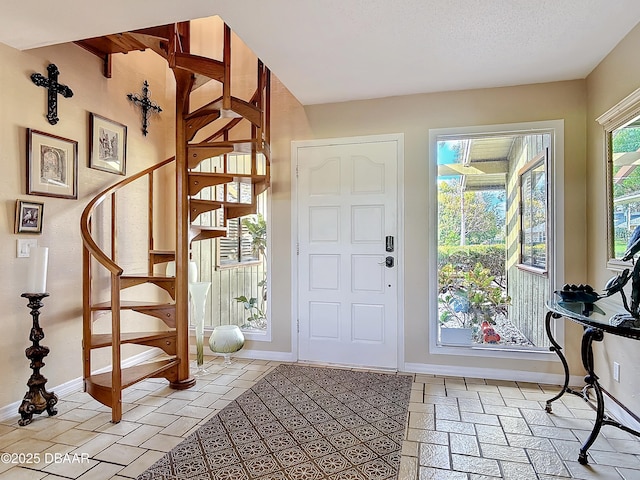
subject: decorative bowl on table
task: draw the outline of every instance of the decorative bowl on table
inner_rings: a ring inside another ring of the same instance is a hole
[[[565,284],[562,289],[554,292],[561,298],[563,302],[578,303],[593,303],[601,298],[601,295],[594,291],[593,287],[586,285]]]

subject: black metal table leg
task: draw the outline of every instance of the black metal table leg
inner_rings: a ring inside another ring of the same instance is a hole
[[[565,377],[563,386],[560,392],[552,398],[546,401],[545,411],[548,413],[552,413],[552,408],[551,403],[557,400],[564,395],[565,392],[580,396],[583,394],[568,387],[570,376],[568,364],[565,357],[562,352],[562,347],[557,342],[553,336],[551,328],[551,318],[557,319],[562,316],[550,311],[545,315],[545,330],[552,346],[549,347],[549,350],[556,353],[562,363]]]
[[[588,463],[587,455],[587,451],[595,441],[599,433],[605,419],[604,400],[601,388],[598,381],[598,378],[594,371],[594,363],[592,345],[594,341],[602,341],[604,337],[603,330],[590,327],[585,329],[582,340],[581,349],[582,362],[585,369],[588,373],[585,377],[585,383],[593,389],[596,399],[595,409],[596,415],[594,426],[589,436],[581,448],[578,458],[579,463],[584,465]]]

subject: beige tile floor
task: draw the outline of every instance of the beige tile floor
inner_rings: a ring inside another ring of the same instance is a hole
[[[530,480],[534,479],[547,480],[556,478],[640,480],[640,440],[625,432],[606,425],[590,452],[590,465],[584,466],[577,462],[578,448],[590,430],[595,415],[587,404],[575,396],[567,395],[555,403],[553,415],[543,411],[544,401],[555,394],[559,387],[478,379],[443,377],[416,374],[414,380],[399,476],[399,480],[486,480],[498,478]],[[18,416],[0,425],[0,479],[20,480],[63,479],[97,480],[134,478],[274,367],[276,362],[237,359],[232,367],[222,367],[220,359],[211,360],[206,366],[210,374],[199,378],[196,387],[183,391],[172,391],[162,379],[151,379],[129,388],[124,397],[123,420],[118,424],[111,424],[109,410],[84,393],[80,392],[59,399],[57,416],[37,415],[32,424],[21,428],[17,424]]]

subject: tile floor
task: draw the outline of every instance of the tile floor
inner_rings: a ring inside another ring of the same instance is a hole
[[[554,403],[554,414],[544,413],[544,401],[555,394],[560,387],[479,379],[443,377],[415,374],[408,423],[403,446],[399,480],[486,480],[499,478],[529,480],[535,479],[546,480],[558,478],[640,480],[640,440],[625,432],[606,425],[590,451],[590,465],[584,466],[577,462],[578,449],[591,427],[595,413],[579,398],[569,395]],[[36,415],[32,424],[21,428],[17,424],[18,417],[0,424],[0,480],[78,479],[83,480],[130,479],[135,477],[274,367],[278,362],[239,359],[230,367],[223,367],[219,358],[205,365],[210,374],[199,378],[196,387],[183,391],[172,390],[162,379],[151,379],[129,388],[124,397],[123,420],[118,424],[110,423],[110,411],[83,392],[79,392],[59,399],[57,416]]]

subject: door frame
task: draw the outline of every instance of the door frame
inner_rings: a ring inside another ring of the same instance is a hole
[[[298,309],[299,305],[298,256],[298,243],[299,233],[298,216],[299,212],[298,203],[298,149],[315,146],[330,146],[360,143],[373,143],[395,141],[397,148],[397,232],[396,236],[397,286],[397,349],[396,370],[403,371],[405,362],[404,341],[404,199],[404,133],[346,137],[296,141],[291,141],[291,277],[291,345],[293,361],[299,361],[299,326]]]

